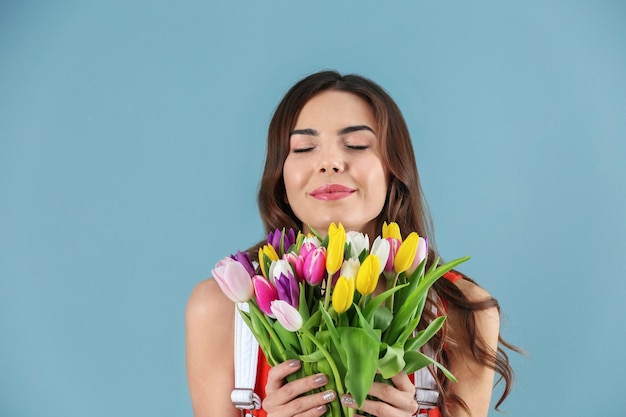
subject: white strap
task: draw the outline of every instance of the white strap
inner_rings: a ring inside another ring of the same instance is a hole
[[[235,310],[234,337],[234,356],[235,388],[231,393],[231,402],[238,408],[242,410],[261,409],[261,402],[259,397],[254,391],[256,379],[258,356],[258,343],[239,313],[239,309],[248,312],[249,310],[247,303],[238,303]]]

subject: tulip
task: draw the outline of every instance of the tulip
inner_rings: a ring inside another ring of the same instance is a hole
[[[354,279],[357,275],[358,271],[360,267],[360,263],[358,259],[351,258],[345,261],[344,262],[340,270],[340,276],[342,276]]]
[[[292,332],[296,332],[302,327],[303,323],[303,319],[298,310],[285,301],[281,300],[276,300],[271,303],[271,311],[281,325],[287,330]]]
[[[406,271],[411,265],[416,255],[416,250],[417,250],[419,235],[415,232],[411,232],[407,237],[402,243],[399,248],[396,254],[394,261],[394,269],[396,273],[401,273]]]
[[[343,263],[346,234],[343,226],[340,222],[338,227],[333,221],[329,227],[328,232],[329,240],[326,258],[326,269],[328,273],[332,275],[340,269],[342,263]]]
[[[285,234],[284,230],[275,229],[274,231],[269,233],[267,241],[275,250],[278,253],[283,254],[296,242],[295,232],[291,227]]]
[[[251,277],[255,275],[255,268],[253,263],[250,257],[247,252],[245,252],[237,251],[236,255],[231,255],[231,258],[237,261],[242,264]]]
[[[414,259],[411,265],[407,270],[407,274],[412,274],[423,261],[427,258],[428,250],[428,242],[427,238],[419,237],[418,242],[416,254]]]
[[[392,222],[388,224],[385,221],[383,224],[383,230],[382,237],[386,239],[391,238],[398,239],[401,243],[402,239],[402,238],[398,224],[396,222]]]
[[[375,240],[372,246],[370,253],[375,255],[379,258],[380,262],[380,270],[379,274],[383,272],[388,261],[390,253],[390,244],[388,240],[378,236]]]
[[[319,244],[314,244],[316,243],[312,241],[308,241],[307,242],[306,237],[301,246],[300,253],[300,255],[304,258],[306,258],[310,252],[311,252],[321,245]]]
[[[251,277],[242,264],[228,257],[216,263],[215,267],[212,271],[212,275],[225,295],[234,302],[246,302],[250,300],[253,294],[253,287]]]
[[[354,258],[359,258],[359,257],[363,251],[369,249],[369,239],[368,235],[355,231],[348,231],[346,234],[346,242],[350,244],[350,252],[349,257]]]
[[[279,259],[278,255],[275,249],[269,243],[259,248],[259,252],[258,257],[262,272],[265,277],[269,277],[268,276],[267,264]]]
[[[262,276],[256,275],[252,280],[257,303],[262,312],[269,316],[274,317],[270,307],[272,302],[278,299],[278,291],[276,287],[268,280]]]
[[[371,294],[375,289],[377,285],[380,274],[380,262],[377,256],[371,254],[366,257],[358,271],[356,278],[356,289],[363,295]]]
[[[275,271],[283,268],[274,268],[274,278],[274,282],[278,291],[278,298],[287,302],[292,306],[297,308],[299,303],[300,289],[298,282],[290,268],[286,268],[289,270],[286,273],[282,272],[277,272]]]
[[[283,259],[289,262],[293,270],[298,281],[302,281],[304,276],[303,274],[304,258],[300,255],[295,254],[297,253],[292,252],[288,252],[283,255]]]
[[[388,241],[390,249],[386,264],[385,263],[384,270],[386,272],[394,272],[394,264],[396,255],[401,245],[401,241],[395,238],[387,238],[386,240]]]
[[[304,261],[303,272],[304,279],[311,285],[315,286],[320,284],[324,276],[326,261],[326,249],[323,247],[319,247],[308,253],[308,254]]]
[[[342,313],[348,310],[352,304],[354,296],[354,290],[355,284],[354,279],[350,277],[346,277],[342,275],[337,281],[333,290],[332,297],[332,305],[337,313]]]

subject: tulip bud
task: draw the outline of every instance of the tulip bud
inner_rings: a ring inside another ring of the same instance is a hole
[[[271,310],[273,314],[281,325],[287,330],[292,332],[296,332],[302,327],[303,323],[302,317],[296,308],[295,308],[288,303],[282,300],[276,300],[271,303]]]
[[[388,257],[384,269],[385,272],[394,272],[394,264],[396,255],[401,245],[401,241],[397,239],[393,238],[388,238],[386,239],[389,243],[390,248]]]
[[[287,302],[294,307],[298,307],[299,303],[300,289],[299,284],[293,273],[289,270],[287,274],[281,272],[274,277],[274,282],[278,291],[278,298]]]
[[[252,298],[253,290],[252,281],[248,273],[243,265],[229,257],[227,257],[216,263],[215,267],[211,272],[218,285],[227,297],[234,302],[247,302]]]
[[[380,274],[384,271],[390,255],[390,244],[388,240],[378,236],[375,240],[372,246],[370,253],[375,255],[379,258],[380,262]],[[393,264],[393,261],[390,263]]]
[[[332,305],[337,313],[342,313],[348,310],[352,304],[354,296],[354,288],[355,286],[354,279],[350,277],[346,277],[342,275],[339,278],[333,289],[332,298]]]
[[[251,277],[255,275],[255,269],[254,265],[247,252],[245,252],[237,251],[236,255],[231,255],[231,258],[237,261],[242,264]]]
[[[412,274],[423,261],[427,258],[428,250],[428,242],[427,238],[419,237],[418,242],[416,254],[414,259],[411,265],[407,270],[407,274]]]
[[[357,274],[360,267],[360,263],[358,259],[352,258],[345,261],[344,262],[340,270],[340,275],[345,277],[352,278],[356,278]]]
[[[259,248],[259,252],[258,256],[261,269],[262,272],[265,277],[268,278],[268,273],[269,265],[272,261],[276,261],[279,259],[278,255],[275,249],[269,244],[267,244]]]
[[[396,222],[392,222],[388,224],[385,221],[383,224],[383,230],[382,237],[386,239],[392,238],[402,242],[402,238],[398,224]]]
[[[411,265],[415,257],[418,244],[419,237],[416,232],[411,232],[407,237],[402,243],[399,248],[396,254],[394,261],[394,269],[397,273],[401,273],[406,271]]]
[[[304,261],[303,272],[304,279],[311,285],[315,286],[320,284],[324,277],[326,261],[326,249],[323,247],[319,247],[308,253],[308,254]]]
[[[369,249],[369,240],[368,235],[355,231],[348,231],[346,234],[346,242],[350,244],[350,252],[349,257],[352,258],[359,258],[359,257],[363,251]]]
[[[346,233],[341,222],[338,227],[332,222],[328,230],[329,242],[326,257],[326,269],[329,274],[333,274],[339,270],[343,261],[346,237]]]
[[[356,289],[363,295],[371,294],[375,289],[377,285],[380,274],[380,262],[377,256],[371,254],[366,257],[358,271],[356,278]]]
[[[258,275],[252,278],[257,303],[262,312],[269,316],[274,317],[270,307],[272,302],[278,299],[278,292],[276,287],[272,283],[262,276]]]

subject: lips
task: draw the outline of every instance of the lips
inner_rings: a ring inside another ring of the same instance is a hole
[[[310,194],[313,197],[320,200],[337,200],[342,199],[349,196],[356,191],[354,188],[349,187],[339,184],[325,184],[312,191]]]

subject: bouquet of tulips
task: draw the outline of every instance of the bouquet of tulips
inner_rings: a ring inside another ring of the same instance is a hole
[[[332,223],[324,240],[315,230],[308,236],[290,229],[270,233],[266,244],[259,249],[258,263],[252,262],[246,253],[239,252],[218,262],[212,272],[222,291],[235,303],[248,303],[249,312],[238,310],[256,338],[271,367],[288,359],[300,359],[303,365],[296,377],[322,372],[329,376],[329,382],[324,389],[334,389],[339,396],[350,392],[358,406],[362,405],[374,381],[385,381],[404,369],[408,374],[433,363],[449,378],[455,379],[442,365],[419,351],[442,326],[446,316],[437,317],[423,330],[417,331],[429,288],[442,275],[469,258],[465,257],[439,265],[438,258],[427,271],[428,240],[412,232],[404,240],[396,223],[384,224],[382,232],[370,246],[368,236],[358,232],[345,232],[343,226]],[[345,417],[353,415],[353,410],[334,402],[329,404],[332,417]],[[380,278],[386,281],[385,290],[374,296]]]

